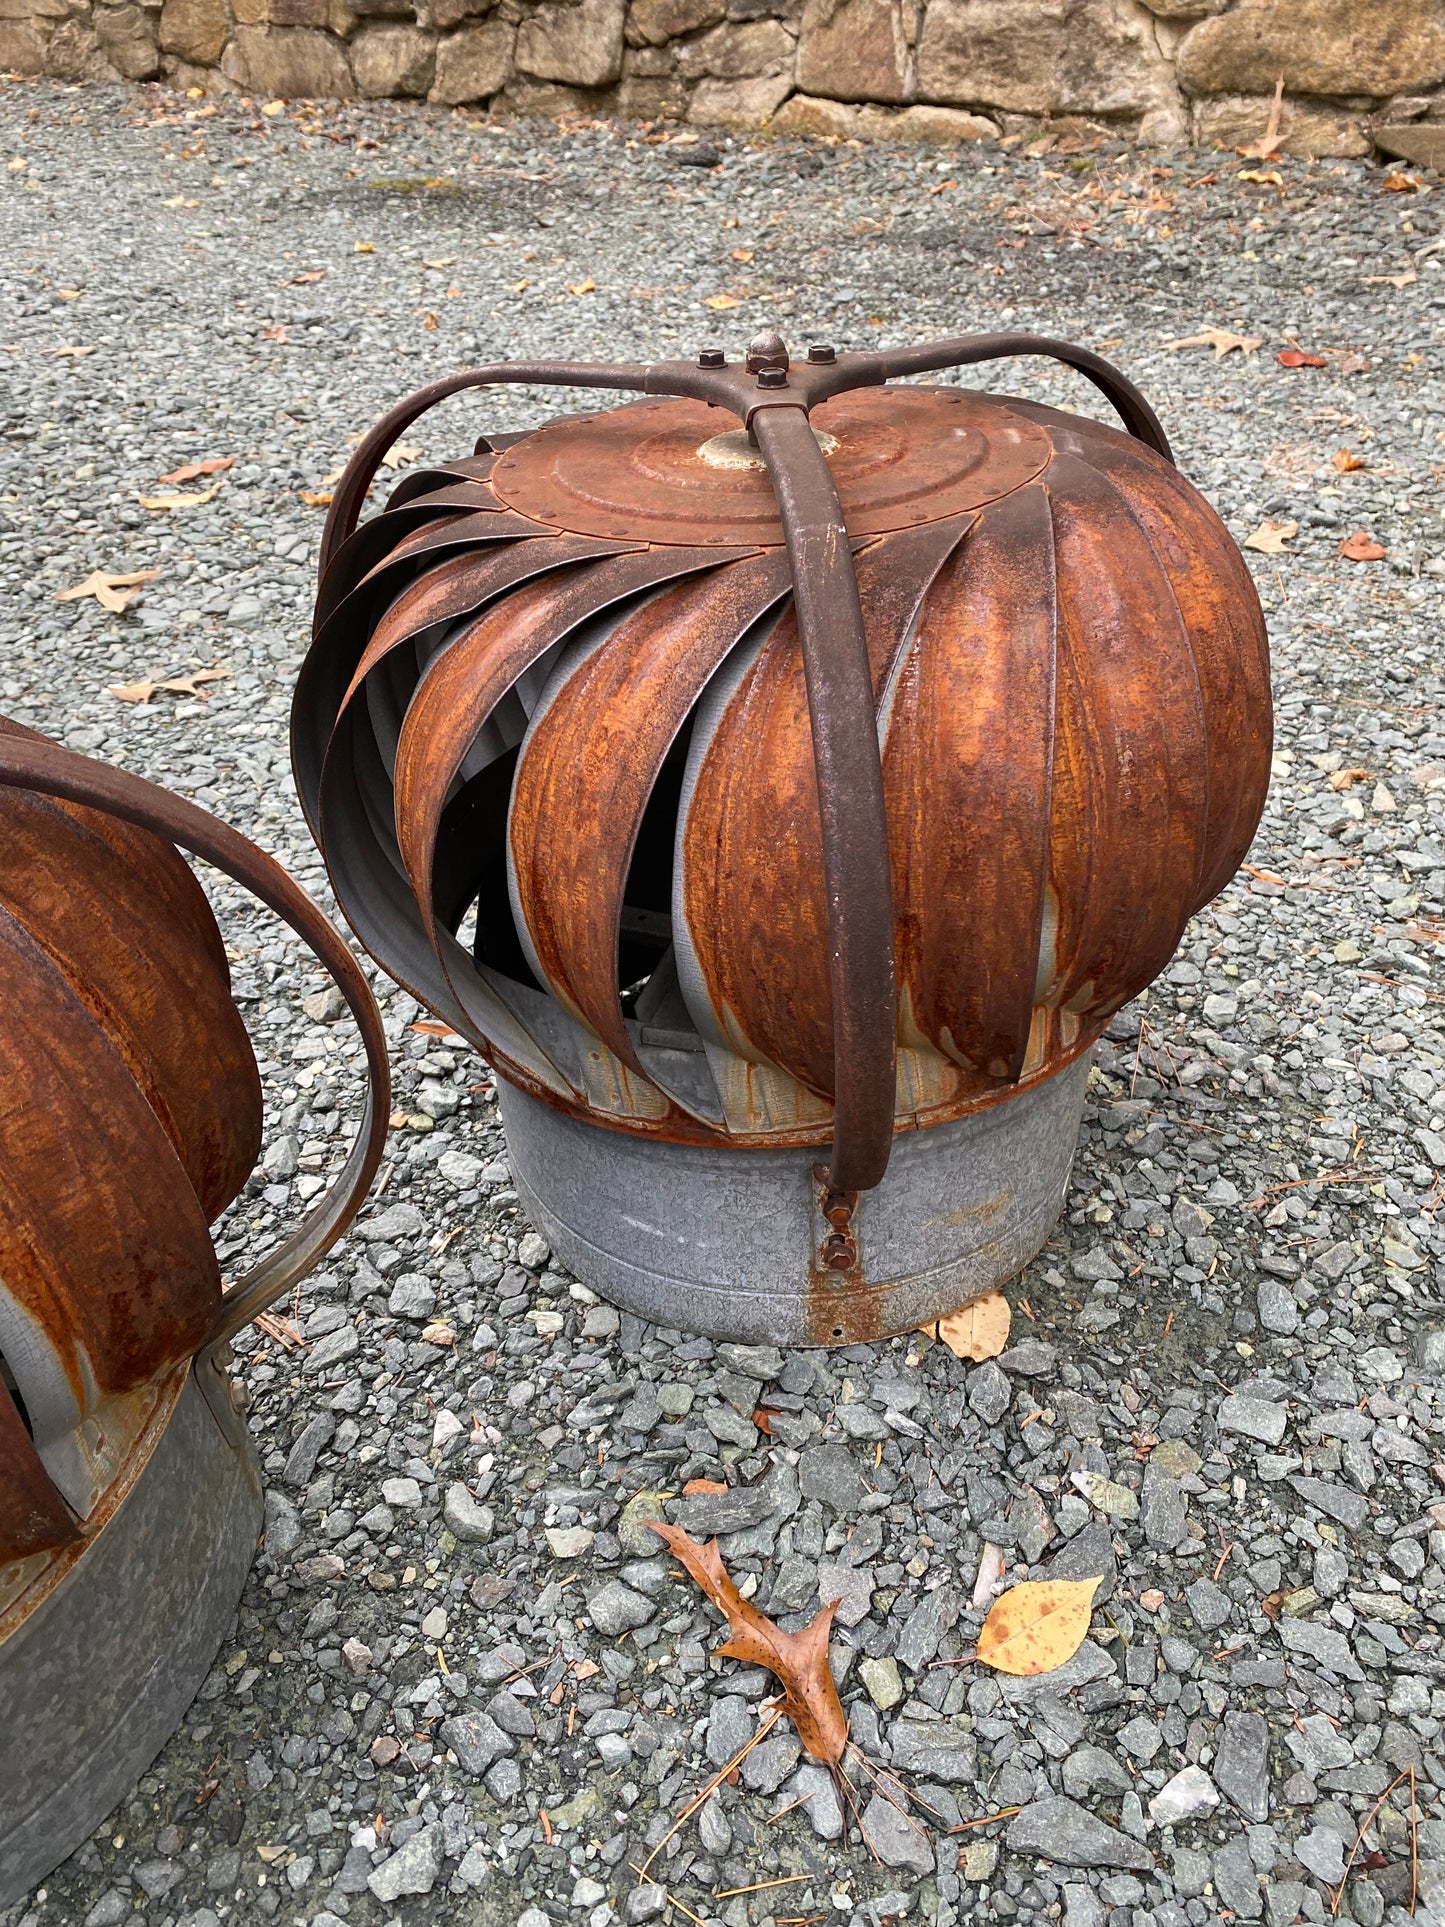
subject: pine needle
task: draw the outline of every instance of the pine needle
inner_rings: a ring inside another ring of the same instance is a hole
[[[639,1885],[649,1877],[648,1871],[659,1854],[692,1814],[700,1808],[717,1788],[767,1734],[782,1715],[776,1709],[734,1758],[718,1771],[702,1790],[688,1805],[651,1851],[639,1872]]]

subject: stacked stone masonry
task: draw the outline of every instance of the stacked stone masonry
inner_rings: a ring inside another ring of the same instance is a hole
[[[1313,157],[1365,155],[1381,127],[1445,125],[1445,0],[0,0],[0,70],[78,81],[121,78],[268,97],[408,96],[500,113],[607,113],[635,120],[773,129],[781,132],[952,141],[1088,123],[1147,142],[1240,145],[1263,133],[1277,82],[1283,82],[1282,151]]]

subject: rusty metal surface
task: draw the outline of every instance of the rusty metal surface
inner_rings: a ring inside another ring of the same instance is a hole
[[[217,1348],[311,1267],[348,1225],[380,1161],[389,1114],[385,1036],[363,972],[326,917],[264,852],[193,805],[0,719],[0,1731],[0,1906],[29,1888],[94,1829],[158,1751],[196,1691],[232,1618],[261,1522],[261,1489],[249,1443],[217,1364]],[[261,1103],[255,1060],[232,999],[224,943],[183,848],[252,889],[311,945],[350,1004],[365,1042],[369,1105],[342,1169],[293,1232],[224,1292],[207,1222],[237,1195],[260,1147]]]
[[[747,561],[675,587],[646,605],[570,671],[554,696],[532,719],[512,795],[510,851],[517,900],[541,974],[553,993],[621,1059],[645,1075],[620,1002],[617,963],[626,882],[645,809],[666,757],[703,688],[745,631],[788,591],[789,573],[782,556]],[[424,811],[414,816],[406,789],[399,783],[405,816],[420,834],[407,840],[423,866],[417,879],[425,889],[428,843]],[[580,784],[595,802],[582,819],[575,806]],[[419,726],[408,747],[427,738]]]
[[[1172,466],[1164,433],[1141,396],[1088,350],[1003,335],[880,354],[795,356],[761,336],[746,364],[499,364],[447,378],[401,403],[362,441],[337,491],[323,547],[317,640],[299,683],[293,725],[299,779],[343,909],[373,953],[535,1098],[638,1138],[746,1147],[831,1145],[827,1183],[868,1194],[898,1129],[964,1117],[1055,1077],[1166,962],[1188,918],[1234,870],[1262,809],[1270,739],[1266,647],[1257,598],[1227,530]],[[481,456],[463,481],[446,464],[352,534],[388,445],[438,399],[501,380],[606,387],[669,397],[557,422]],[[884,383],[1009,354],[1047,354],[1094,380],[1129,431],[999,397]],[[528,551],[587,539],[648,543],[652,558],[702,553],[712,574],[676,589],[655,563],[656,604],[617,613],[607,559],[571,561],[553,583],[526,581]],[[522,540],[517,582],[444,630],[418,620],[485,558],[506,504],[539,540]],[[795,592],[714,653],[702,632],[759,566],[721,551],[724,542],[787,553]],[[458,488],[490,494],[497,510],[437,520]],[[470,954],[455,932],[475,912]]]
[[[63,959],[66,978],[117,1051],[171,1140],[209,1222],[232,1200],[252,1168],[260,1151],[262,1099],[253,1051],[230,993],[225,951],[203,892],[189,868],[172,848],[128,824],[27,792],[0,790],[0,904],[51,957]]]
[[[21,1423],[27,1446],[0,1453],[0,1570],[32,1555],[37,1533],[58,1547],[96,1514],[160,1410],[165,1381],[260,1310],[324,1253],[359,1204],[381,1155],[387,1112],[385,1038],[363,974],[325,917],[265,854],[194,806],[9,724],[0,729],[0,1381],[0,1426],[7,1436]],[[371,1109],[339,1179],[285,1242],[224,1294],[206,1222],[235,1197],[253,1165],[260,1138],[260,1090],[250,1045],[231,999],[224,947],[204,895],[175,842],[251,887],[312,944],[358,1015],[372,1078]]]
[[[1051,1079],[1025,1087],[1013,1101],[961,1116],[930,1131],[902,1131],[882,1184],[851,1201],[847,1265],[835,1269],[824,1246],[838,1229],[824,1215],[828,1195],[815,1176],[817,1153],[804,1148],[737,1151],[724,1142],[684,1144],[602,1131],[504,1083],[499,1094],[513,1174],[529,1217],[544,1232],[560,1262],[620,1306],[659,1326],[696,1331],[735,1342],[837,1347],[916,1328],[1012,1275],[1037,1252],[1055,1222],[1064,1199],[1092,1055],[1085,1051]]]
[[[542,427],[499,458],[490,486],[508,506],[540,523],[602,536],[680,543],[782,545],[783,523],[766,461],[757,453],[749,466],[743,449],[729,466],[718,466],[706,453],[726,423],[718,410],[688,401],[641,403]],[[964,513],[1027,482],[1043,468],[1052,453],[1048,436],[1001,401],[960,390],[869,389],[825,401],[810,416],[813,428],[836,444],[827,454],[849,535],[881,534]],[[802,410],[767,410],[769,415],[798,417]]]
[[[5,1470],[0,1482],[0,1569],[75,1542],[81,1536],[75,1520],[44,1467],[31,1436],[4,1384],[0,1381],[0,1464]],[[0,1610],[4,1591],[0,1589]]]

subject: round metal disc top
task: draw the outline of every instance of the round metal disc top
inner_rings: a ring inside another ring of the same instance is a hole
[[[719,464],[701,454],[727,420],[718,410],[689,399],[639,403],[547,425],[506,451],[490,474],[491,488],[509,507],[539,522],[576,534],[668,544],[713,545],[782,545],[783,533],[769,476],[762,464]],[[1053,451],[1046,430],[990,396],[963,390],[893,386],[850,391],[820,405],[810,415],[816,431],[837,443],[828,456],[849,533],[856,537],[886,534],[959,515],[1015,491],[1043,471]]]

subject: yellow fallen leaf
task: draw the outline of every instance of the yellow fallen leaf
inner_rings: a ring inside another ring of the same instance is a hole
[[[193,209],[200,206],[199,200],[187,198],[179,194],[168,198],[162,202],[162,206]]]
[[[1240,180],[1261,184],[1271,185],[1282,188],[1284,184],[1283,177],[1276,171],[1244,170],[1236,177]]]
[[[274,99],[264,104],[261,109],[263,116],[270,118],[275,118],[284,114],[285,108],[285,102],[280,99]]]
[[[1297,534],[1299,525],[1296,521],[1277,523],[1266,521],[1242,543],[1243,548],[1270,555],[1277,555],[1288,553],[1286,545]]]
[[[1093,1598],[1102,1577],[1078,1580],[1025,1581],[997,1598],[986,1617],[977,1642],[977,1660],[1012,1676],[1035,1676],[1057,1670],[1077,1651],[1089,1629]]]
[[[1330,773],[1328,777],[1328,787],[1334,792],[1348,792],[1356,781],[1369,780],[1372,774],[1368,769],[1361,767],[1339,769]]]
[[[443,270],[454,264],[457,257],[445,257],[434,259],[423,259],[421,265],[426,268],[434,270]]]
[[[120,613],[134,600],[140,586],[158,575],[160,571],[152,569],[122,575],[95,569],[83,582],[55,595],[53,599],[60,603],[92,597],[110,613]],[[132,592],[123,595],[116,592],[124,589]]]
[[[73,301],[81,298],[82,290],[76,289],[59,288],[56,291],[61,298],[67,301]]]
[[[1194,336],[1170,340],[1163,345],[1170,351],[1196,347],[1210,346],[1214,348],[1216,360],[1233,351],[1238,351],[1247,356],[1255,353],[1263,344],[1263,337],[1247,337],[1225,329],[1209,328]]]
[[[731,258],[735,261],[745,264],[750,263],[754,258],[754,250],[750,248],[738,247],[731,250]]]
[[[1338,473],[1348,473],[1366,470],[1370,466],[1367,460],[1347,447],[1342,447],[1332,455],[1332,466]]]
[[[737,298],[727,294],[717,294],[707,298],[704,304],[710,309],[717,311],[732,309],[741,305]]]
[[[18,172],[28,169],[29,163],[26,158],[17,156],[7,164],[7,171]]]
[[[588,277],[581,281],[567,284],[568,292],[574,296],[582,296],[595,292],[596,284],[594,278]]]
[[[369,242],[355,241],[352,251],[356,254],[374,254],[375,250],[374,244]]]
[[[524,278],[516,283],[511,285],[510,292],[517,294],[526,291],[530,284],[528,279]]]
[[[423,328],[429,331],[435,331],[439,326],[437,314],[432,311],[426,311],[422,317]]]
[[[137,495],[136,499],[142,507],[154,512],[169,511],[203,505],[209,502],[219,493],[220,484],[205,490],[191,493],[176,493],[168,495]]]
[[[1011,1323],[1011,1309],[1007,1299],[999,1291],[990,1291],[976,1297],[942,1319],[920,1328],[926,1335],[945,1343],[954,1355],[978,1362],[998,1356],[1006,1347]]]
[[[1397,289],[1402,289],[1418,282],[1418,274],[1412,269],[1393,275],[1373,275],[1364,277],[1366,285],[1389,285]]]
[[[306,505],[316,507],[329,507],[333,500],[333,491],[329,490],[309,491],[305,490],[301,491],[301,498]]]
[[[78,346],[62,345],[50,351],[54,358],[71,358],[80,359],[92,354],[96,351],[93,346]]]

